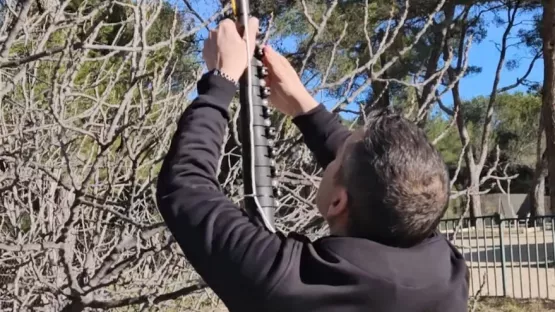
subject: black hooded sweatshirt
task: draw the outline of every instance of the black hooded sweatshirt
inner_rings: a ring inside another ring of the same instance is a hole
[[[198,96],[187,108],[179,121],[178,127],[160,173],[157,188],[158,207],[167,225],[192,266],[232,312],[263,311],[337,311],[348,312],[363,311],[460,312],[467,311],[468,290],[467,269],[463,256],[438,232],[420,244],[411,248],[393,248],[365,239],[346,237],[324,237],[312,242],[304,236],[294,233],[289,234],[273,233],[253,221],[223,194],[217,179],[217,173],[223,140],[229,118],[228,107],[237,90],[235,84],[208,72],[198,83]],[[336,116],[320,106],[293,120],[302,133],[305,141],[320,165],[325,168],[334,158],[340,146],[350,134]]]

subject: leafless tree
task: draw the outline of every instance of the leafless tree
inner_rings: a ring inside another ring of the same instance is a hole
[[[489,6],[475,14],[471,15],[472,5],[466,5],[460,19],[459,34],[452,33],[448,34],[453,38],[457,38],[455,43],[458,47],[454,51],[459,62],[447,70],[446,80],[450,83],[455,82],[451,89],[454,105],[454,109],[449,109],[439,103],[443,111],[454,117],[461,142],[464,148],[462,153],[470,179],[469,187],[470,193],[466,190],[458,191],[453,197],[469,194],[471,202],[469,213],[476,225],[476,217],[481,217],[481,208],[480,195],[487,193],[501,180],[511,180],[517,176],[502,177],[496,174],[500,157],[499,148],[493,148],[491,138],[492,134],[497,95],[520,86],[526,79],[530,73],[536,61],[540,58],[540,54],[536,55],[529,64],[526,73],[513,84],[506,86],[500,86],[500,81],[503,69],[507,60],[508,49],[518,45],[509,41],[511,33],[515,26],[517,14],[522,10],[523,4],[519,1],[501,1],[500,5],[496,3],[493,8]],[[489,96],[481,132],[478,138],[472,138],[466,124],[462,98],[460,92],[460,86],[457,79],[464,70],[464,66],[462,60],[466,59],[467,49],[465,42],[471,38],[473,25],[482,13],[493,10],[498,14],[503,15],[505,27],[501,41],[497,46],[499,52],[498,63],[494,78],[491,92]],[[447,18],[453,17],[454,11],[447,11]],[[486,161],[493,159],[493,163],[486,167]],[[495,150],[494,155],[491,150]]]
[[[204,296],[203,285],[177,248],[158,214],[154,197],[157,169],[169,143],[175,121],[183,110],[202,69],[182,51],[191,48],[190,38],[209,21],[194,23],[189,21],[190,12],[178,12],[160,1],[84,1],[78,2],[62,1],[53,6],[39,7],[36,2],[29,0],[7,4],[3,11],[5,20],[0,31],[0,125],[0,192],[0,266],[2,275],[0,307],[5,310],[78,311],[87,308],[113,308],[131,305],[156,306],[164,310],[168,305],[189,307]],[[167,28],[160,32],[161,16],[170,18],[164,22]],[[191,294],[191,300],[178,299]]]

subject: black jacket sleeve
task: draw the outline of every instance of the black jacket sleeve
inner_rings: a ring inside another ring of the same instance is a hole
[[[335,159],[337,153],[345,141],[351,134],[348,128],[341,124],[339,117],[330,112],[321,104],[308,112],[293,119],[294,124],[298,127],[301,132],[308,147],[313,153],[320,166],[326,168],[329,163]]]
[[[158,207],[164,220],[192,266],[230,309],[255,310],[264,304],[264,298],[278,282],[289,264],[293,250],[298,244],[293,239],[272,233],[262,226],[254,224],[247,215],[229,200],[221,190],[216,176],[223,139],[229,118],[228,107],[236,91],[235,85],[220,77],[207,74],[198,83],[198,97],[186,109],[179,121],[178,127],[160,172],[157,184],[157,195]]]

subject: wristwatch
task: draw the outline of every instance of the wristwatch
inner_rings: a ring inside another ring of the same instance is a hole
[[[230,77],[230,76],[218,69],[215,69],[211,71],[213,75],[221,77],[231,82],[237,87],[239,87],[239,83],[234,79]]]

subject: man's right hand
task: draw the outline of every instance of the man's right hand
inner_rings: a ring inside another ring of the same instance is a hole
[[[307,112],[318,106],[318,103],[305,88],[296,72],[287,59],[275,51],[269,46],[264,46],[264,60],[269,72],[269,77],[268,82],[271,89],[270,101],[272,106],[281,112],[289,116],[294,117]]]

